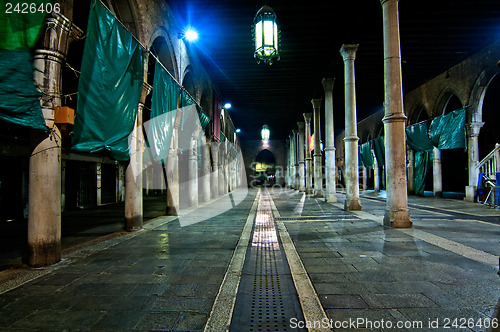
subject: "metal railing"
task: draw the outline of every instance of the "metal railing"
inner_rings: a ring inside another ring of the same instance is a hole
[[[489,180],[496,180],[496,173],[500,171],[500,144],[496,143],[494,148],[482,161],[477,164],[476,168],[478,171],[478,173],[483,173],[483,176]]]

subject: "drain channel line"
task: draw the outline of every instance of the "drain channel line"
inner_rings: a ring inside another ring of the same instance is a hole
[[[261,193],[253,230],[251,245],[248,249],[234,311],[230,331],[290,331],[290,319],[304,320],[303,316],[283,248],[279,240],[268,193]]]

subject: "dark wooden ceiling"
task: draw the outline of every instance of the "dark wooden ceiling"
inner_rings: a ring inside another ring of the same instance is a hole
[[[353,43],[359,44],[355,65],[358,121],[381,107],[384,99],[383,82],[383,55],[382,8],[378,0],[323,1],[311,0],[300,3],[283,0],[266,1],[275,10],[281,32],[281,60],[271,66],[256,63],[253,57],[252,24],[255,13],[263,5],[262,1],[210,0],[176,1],[177,9],[199,32],[200,38],[195,46],[200,52],[223,98],[230,101],[233,106],[230,113],[236,127],[241,129],[241,139],[257,139],[263,123],[271,127],[271,138],[286,138],[297,122],[303,120],[302,113],[312,111],[311,101],[312,97],[323,97],[321,82],[322,77],[335,77],[334,98],[335,130],[342,130],[344,126],[344,111],[343,62],[339,50],[342,44]],[[407,92],[456,64],[471,54],[500,37],[500,3],[496,0],[402,0],[399,5],[402,58],[403,90]]]

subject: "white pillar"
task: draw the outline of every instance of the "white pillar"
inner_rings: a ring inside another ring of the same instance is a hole
[[[312,158],[311,153],[309,149],[309,138],[311,135],[311,129],[310,127],[312,115],[311,113],[305,113],[303,114],[305,121],[305,133],[304,131],[305,139],[304,143],[305,159],[305,181],[306,191],[305,189],[306,194],[313,194],[313,183],[312,179],[313,175],[312,168]]]
[[[212,162],[211,183],[211,196],[213,199],[218,197],[219,195],[219,173],[219,143],[213,141],[212,143],[211,141],[210,147],[212,154]]]
[[[334,128],[333,105],[333,94],[334,78],[324,78],[322,82],[325,93],[325,161],[326,187],[325,200],[328,202],[337,202],[336,191],[336,169],[334,137]]]
[[[198,207],[198,167],[197,163],[198,159],[197,149],[198,141],[198,130],[195,130],[191,138],[190,145],[188,152],[188,182],[187,186],[188,194],[187,192],[188,204],[191,207]]]
[[[97,197],[96,202],[97,200],[97,206],[102,205],[102,164],[100,163],[96,163],[96,183],[97,191],[96,195]]]
[[[471,202],[475,201],[476,190],[478,181],[478,171],[476,168],[479,161],[478,135],[479,137],[480,130],[484,124],[484,122],[472,122],[466,124],[467,130],[467,137],[468,167],[468,185],[466,188],[466,195],[465,200]]]
[[[371,150],[374,160],[373,170],[374,174],[374,190],[375,192],[379,192],[380,190],[380,175],[378,163],[376,156],[373,150]]]
[[[442,151],[435,147],[433,149],[433,193],[434,197],[443,197],[442,178],[442,169],[441,156],[441,152]]]
[[[200,191],[199,202],[208,202],[210,199],[211,188],[210,187],[210,178],[211,174],[210,169],[211,168],[210,161],[210,146],[206,143],[206,138],[202,132],[201,147],[201,164],[202,162],[201,170],[200,187]]]
[[[314,114],[313,118],[314,120],[314,155],[313,153],[314,161],[314,197],[319,198],[324,197],[323,186],[323,176],[322,155],[321,146],[320,113],[321,99],[312,99],[311,102],[313,106]]]
[[[167,209],[166,214],[169,215],[174,216],[178,215],[180,203],[180,187],[179,164],[179,141],[180,127],[183,114],[182,110],[176,109],[176,114],[169,152],[166,165],[167,181]]]
[[[415,185],[414,187],[415,177],[414,171],[415,155],[414,150],[410,149],[407,149],[407,161],[408,187],[408,193],[411,194],[415,194]]]
[[[304,132],[305,126],[304,122],[297,122],[298,129],[298,141],[297,145],[298,151],[298,187],[299,191],[304,192],[306,191],[306,186],[305,163],[304,155],[305,145]]]
[[[385,115],[383,119],[385,134],[386,174],[386,182],[387,194],[384,224],[395,228],[412,228],[408,206],[406,168],[405,162],[406,158],[405,127],[406,117],[403,111],[402,82],[399,31],[398,0],[381,0],[383,11],[384,57]]]
[[[343,45],[340,52],[344,60],[344,74],[345,96],[345,135],[344,139],[345,145],[345,161],[344,172],[346,188],[346,196],[344,209],[349,211],[362,209],[359,197],[359,178],[358,155],[358,144],[356,110],[355,83],[354,64],[355,57],[358,46],[357,44],[352,44],[348,45]]]
[[[367,167],[363,166],[362,167],[362,190],[364,190],[364,191],[368,189],[368,172]]]
[[[293,129],[295,130],[292,130],[293,150],[293,167],[292,176],[293,174],[292,181],[292,187],[297,190],[299,189],[299,166],[298,145],[298,130]]]

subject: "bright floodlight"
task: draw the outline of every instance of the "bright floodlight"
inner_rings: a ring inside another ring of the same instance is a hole
[[[237,130],[236,128],[236,133],[240,133],[241,131],[242,130],[238,128]]]
[[[197,39],[198,37],[198,35],[196,31],[189,29],[185,32],[185,38],[189,41],[193,41]]]
[[[225,103],[224,107],[225,109],[229,109],[233,106],[229,103]]]

